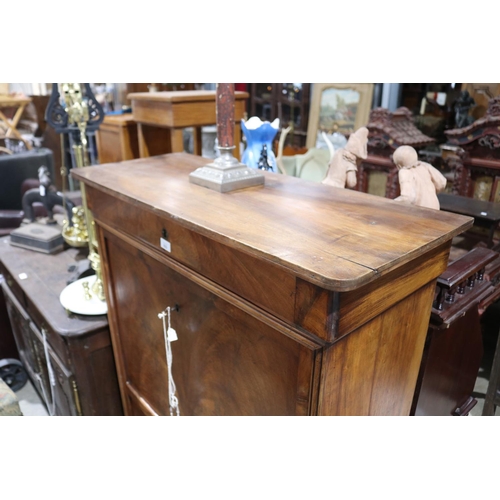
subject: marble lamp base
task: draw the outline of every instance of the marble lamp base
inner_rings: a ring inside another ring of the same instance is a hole
[[[228,148],[219,147],[221,152],[221,156],[215,159],[214,162],[199,168],[192,172],[189,176],[189,182],[220,192],[228,192],[239,189],[261,185],[264,185],[265,179],[263,173],[259,170],[247,166],[241,163],[233,156],[231,151],[234,147]]]

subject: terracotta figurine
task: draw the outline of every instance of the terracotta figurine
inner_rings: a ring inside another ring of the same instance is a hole
[[[445,189],[447,180],[438,170],[428,163],[419,161],[416,150],[410,146],[400,146],[395,151],[393,155],[393,160],[399,170],[398,175],[401,195],[394,200],[410,204],[439,210],[440,206],[437,194]]]
[[[351,134],[344,148],[336,150],[329,164],[329,168],[326,176],[322,183],[336,187],[343,188],[355,188],[357,181],[356,175],[358,167],[362,160],[367,159],[368,128],[362,127],[352,134]]]

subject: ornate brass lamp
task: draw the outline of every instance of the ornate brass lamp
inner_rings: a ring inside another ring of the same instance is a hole
[[[58,85],[53,83],[52,94],[46,112],[46,121],[55,128],[58,133],[68,133],[77,168],[90,167],[88,154],[87,131],[96,130],[104,118],[104,112],[91,91],[89,84],[85,84],[86,94],[86,100],[84,100],[79,83],[61,83],[61,87],[65,106],[62,106]],[[96,272],[96,277],[91,287],[92,294],[101,301],[105,301],[101,265],[93,217],[87,206],[85,190],[83,183],[80,187],[83,207],[77,207],[73,210],[72,225],[67,221],[63,221],[63,237],[70,246],[79,247],[89,245],[89,259],[92,269]],[[88,292],[82,292],[82,300],[88,300]],[[63,179],[66,179],[67,174],[64,168]]]

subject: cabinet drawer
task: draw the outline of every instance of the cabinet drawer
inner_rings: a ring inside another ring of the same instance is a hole
[[[26,300],[25,295],[21,288],[16,281],[12,275],[3,265],[0,260],[0,274],[3,274],[4,279],[13,295],[14,295],[21,306],[26,309]]]
[[[50,343],[61,359],[67,364],[69,364],[69,357],[66,344],[59,334],[53,331],[48,325],[43,316],[33,304],[26,294],[25,294],[9,272],[4,267],[5,275],[4,287],[6,284],[7,290],[4,294],[9,295],[11,304],[15,304],[15,308],[18,312],[18,315],[23,318],[25,322],[33,321],[40,330],[45,329],[50,339]],[[14,329],[14,324],[19,321],[10,319]],[[33,360],[29,359],[31,365]]]
[[[170,257],[227,289],[294,325],[294,309],[296,289],[296,280],[294,276],[273,263],[261,260],[190,230],[171,220],[91,188],[87,186],[87,193],[96,222],[114,230],[121,235],[126,235],[150,247],[165,253]],[[162,249],[160,241],[162,237],[170,244],[170,250]]]

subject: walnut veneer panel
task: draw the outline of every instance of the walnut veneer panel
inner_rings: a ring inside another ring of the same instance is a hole
[[[114,284],[112,293],[119,340],[115,346],[122,361],[126,379],[125,391],[130,399],[146,414],[168,414],[168,379],[162,323],[157,314],[170,305],[179,304],[179,312],[172,313],[172,326],[176,329],[179,339],[172,343],[173,361],[173,376],[177,387],[181,415],[302,415],[308,414],[314,353],[290,338],[262,323],[161,263],[124,243],[120,239],[107,235],[106,240],[106,258],[109,263],[109,273]],[[136,290],[148,290],[152,292],[137,294]]]
[[[180,306],[171,319],[180,339],[172,343],[173,369],[182,415],[408,415],[411,408],[437,277],[446,267],[452,238],[472,225],[472,218],[408,206],[390,200],[265,172],[266,186],[223,194],[189,183],[189,173],[210,161],[186,153],[169,155],[78,170],[72,175],[85,182],[89,205],[97,224],[108,303],[110,328],[126,415],[169,415],[167,370],[162,324],[157,315],[168,306]],[[162,236],[171,245],[169,250],[161,246]]]
[[[371,415],[409,415],[416,383],[429,321],[432,299],[435,288],[435,280],[416,292],[328,348],[324,353],[319,414],[328,415],[362,416]]]
[[[381,313],[422,286],[435,279],[446,270],[451,241],[420,257],[411,263],[389,273],[377,281],[364,286],[357,290],[341,294],[338,331],[337,336],[345,335]]]
[[[294,313],[295,278],[280,267],[266,262],[260,262],[256,258],[216,242],[206,237],[187,229],[170,219],[143,209],[90,188],[93,209],[96,215],[97,223],[124,233],[153,248],[163,251],[167,255],[231,290],[243,296],[264,308],[272,311],[280,317],[289,321],[293,321]],[[171,244],[171,252],[165,252],[159,245],[165,229],[168,240]],[[281,283],[279,287],[273,286],[277,282]]]
[[[216,108],[215,101],[216,91],[165,91],[167,92],[143,93],[133,93],[126,96],[132,101],[133,117],[136,122],[153,125],[180,128],[185,127],[211,125],[216,123]],[[235,121],[239,123],[243,116],[245,109],[245,103],[249,93],[235,91]]]

